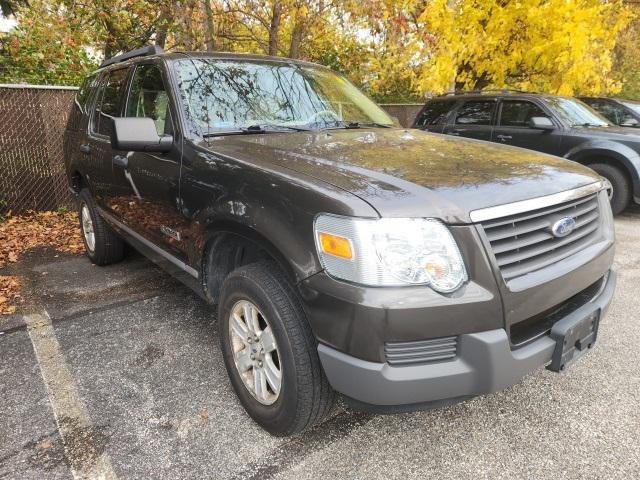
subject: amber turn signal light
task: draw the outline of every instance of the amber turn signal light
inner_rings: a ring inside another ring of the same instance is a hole
[[[323,232],[319,232],[319,236],[320,244],[323,252],[343,259],[352,260],[353,258],[353,252],[350,239],[339,236]]]

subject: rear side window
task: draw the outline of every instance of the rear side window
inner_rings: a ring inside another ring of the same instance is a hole
[[[126,112],[126,117],[144,117],[153,119],[158,134],[172,133],[169,111],[169,103],[167,93],[160,68],[156,65],[146,64],[137,67],[134,73],[127,101]]]
[[[472,125],[491,125],[496,103],[495,101],[470,101],[463,104],[458,110],[456,115],[455,124]]]
[[[426,104],[416,121],[415,125],[419,126],[436,125],[444,123],[447,115],[454,103],[450,101],[434,100]]]
[[[518,127],[528,127],[529,120],[533,117],[549,117],[538,105],[528,101],[510,100],[506,100],[502,102],[500,124],[501,126]]]
[[[111,117],[119,116],[122,97],[128,72],[128,68],[123,68],[109,72],[103,77],[95,105],[92,122],[92,131],[101,135],[110,136],[112,128]]]
[[[85,78],[84,82],[78,91],[75,99],[77,105],[83,113],[87,113],[87,104],[91,96],[91,92],[95,89],[97,81],[97,75],[93,74]]]

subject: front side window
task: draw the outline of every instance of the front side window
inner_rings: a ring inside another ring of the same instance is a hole
[[[493,114],[495,107],[495,101],[470,101],[461,106],[456,115],[455,123],[465,125],[491,125],[492,123]]]
[[[540,107],[533,103],[528,101],[510,100],[506,100],[502,102],[500,121],[500,126],[517,127],[528,127],[529,120],[533,117],[549,117]]]
[[[584,127],[596,126],[600,127],[609,125],[607,120],[586,104],[576,99],[561,97],[546,97],[546,103],[564,122],[570,126],[586,126]]]
[[[250,127],[260,126],[284,130],[328,128],[344,128],[367,124],[393,126],[393,120],[345,78],[325,68],[291,63],[261,61],[257,62],[204,58],[194,58],[174,62],[179,89],[186,112],[195,132],[201,135],[237,132]]]
[[[427,103],[416,121],[416,126],[436,125],[444,123],[446,117],[452,106],[452,102],[450,101],[434,100]]]
[[[93,131],[99,134],[107,136],[111,136],[112,126],[111,117],[119,116],[122,95],[129,68],[120,68],[122,69],[113,70],[109,72],[103,77],[102,84],[98,93],[93,119]]]
[[[155,65],[145,64],[137,67],[134,73],[126,105],[125,117],[144,117],[153,119],[158,134],[171,133],[171,124],[168,113],[169,107],[167,91],[165,87],[160,68]]]

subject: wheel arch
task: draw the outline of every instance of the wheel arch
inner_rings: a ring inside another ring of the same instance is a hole
[[[598,163],[605,163],[620,169],[627,177],[630,181],[634,197],[637,199],[640,197],[640,156],[630,148],[623,145],[615,144],[612,146],[602,145],[596,148],[584,148],[572,151],[567,154],[565,158],[587,165]]]
[[[250,226],[231,220],[224,219],[212,222],[206,226],[200,265],[200,272],[202,280],[202,285],[206,298],[212,303],[217,303],[218,298],[223,281],[231,271],[241,266],[261,260],[267,259],[273,261],[281,270],[293,286],[306,276],[302,270],[291,261],[289,256],[262,232]]]

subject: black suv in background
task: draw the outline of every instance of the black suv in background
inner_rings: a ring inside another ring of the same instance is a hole
[[[629,100],[611,98],[593,97],[579,97],[579,99],[590,106],[597,111],[614,125],[625,127],[640,128],[640,102]]]
[[[485,92],[454,94],[436,97],[428,101],[417,116],[413,126],[419,129],[455,136],[460,136],[520,147],[563,157],[589,166],[609,181],[612,187],[611,204],[614,214],[621,213],[632,200],[640,204],[640,131],[611,126],[606,119],[580,101],[572,98],[507,91]]]
[[[247,413],[269,431],[280,436],[294,433],[323,420],[339,391],[354,408],[395,411],[432,407],[505,388],[544,364],[559,373],[592,347],[615,288],[613,221],[604,180],[590,169],[562,159],[513,148],[395,127],[391,118],[342,76],[318,65],[288,59],[221,53],[163,53],[153,48],[110,59],[87,79],[77,96],[64,137],[66,170],[72,191],[78,196],[79,215],[87,256],[100,266],[121,260],[125,240],[192,288],[217,309],[218,336],[230,381]]]

